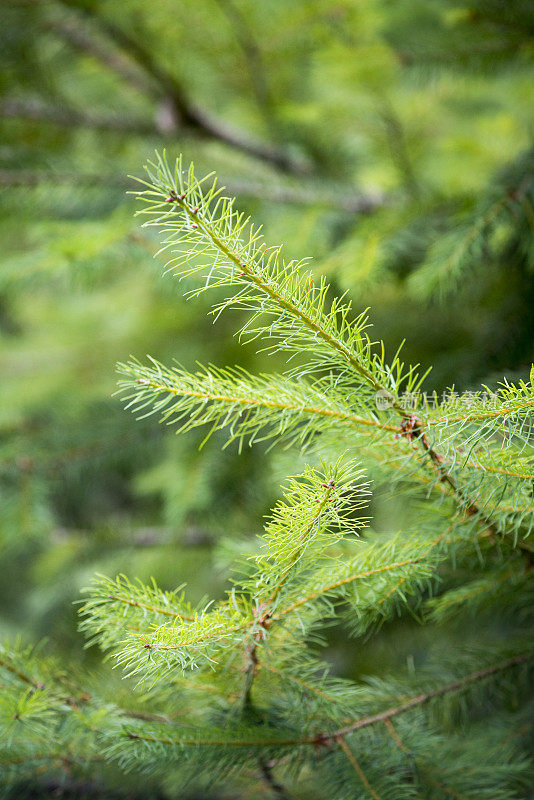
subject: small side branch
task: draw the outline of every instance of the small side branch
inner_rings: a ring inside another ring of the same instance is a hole
[[[260,757],[258,762],[263,780],[279,800],[291,800],[290,796],[282,785],[274,777],[271,764]]]
[[[394,707],[379,713],[361,718],[343,727],[331,732],[321,732],[305,738],[271,739],[264,738],[252,739],[227,738],[216,740],[183,739],[179,740],[151,735],[132,733],[125,734],[131,739],[151,743],[182,746],[238,748],[294,747],[301,745],[311,746],[316,748],[331,743],[338,743],[346,737],[364,728],[380,723],[411,710],[445,694],[461,691],[469,685],[497,673],[526,663],[534,658],[534,651],[515,656],[425,693],[420,694]]]
[[[426,775],[426,780],[430,783],[456,799],[457,800],[469,800],[465,796],[460,794],[450,787],[430,777],[431,773],[429,769],[418,763],[418,769]],[[384,721],[386,729],[398,748],[407,755],[414,757],[412,752],[404,745],[390,719]]]
[[[328,740],[335,740],[377,723],[382,722],[424,704],[437,697],[462,690],[471,684],[479,681],[512,667],[525,663],[534,658],[534,651],[516,656],[476,672],[463,678],[414,697],[398,706],[377,714],[359,719],[327,736]]]
[[[375,791],[370,784],[366,776],[343,737],[337,742],[358,775],[362,783],[371,797],[375,798],[375,800],[381,800],[380,796]]]

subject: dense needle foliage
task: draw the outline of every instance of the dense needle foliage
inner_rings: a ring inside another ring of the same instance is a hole
[[[120,394],[136,416],[155,415],[182,430],[203,426],[208,437],[219,430],[241,445],[270,440],[272,445],[300,444],[309,467],[285,484],[284,495],[267,520],[264,535],[236,560],[225,597],[194,604],[183,589],[167,592],[125,576],[96,578],[81,609],[83,632],[108,653],[137,689],[118,706],[93,685],[89,691],[37,654],[18,648],[3,652],[3,763],[14,777],[30,763],[42,770],[67,767],[94,777],[115,763],[121,772],[152,773],[167,786],[216,784],[255,796],[255,774],[278,796],[345,798],[459,797],[514,798],[523,796],[530,779],[528,675],[534,659],[531,570],[533,369],[530,382],[507,383],[462,397],[424,398],[416,368],[404,365],[399,352],[388,362],[384,346],[369,339],[365,314],[355,315],[349,302],[339,300],[299,262],[284,260],[281,248],[271,248],[216,183],[159,156],[148,166],[145,187],[138,193],[148,225],[158,227],[171,271],[184,278],[193,297],[217,286],[213,315],[239,309],[239,335],[288,363],[283,373],[255,376],[241,369],[164,367],[156,361],[123,363]],[[452,652],[438,635],[432,659],[422,666],[356,682],[335,678],[320,652],[329,621],[362,644],[383,624],[396,624],[410,614],[427,634],[443,626],[457,634]],[[374,490],[385,500],[402,495],[406,521],[400,529],[377,534],[369,526],[369,499]],[[412,400],[410,409],[403,400],[407,390]]]

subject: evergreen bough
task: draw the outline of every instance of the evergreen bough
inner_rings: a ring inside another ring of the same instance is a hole
[[[177,160],[174,170],[158,155],[139,194],[148,225],[159,229],[170,270],[187,279],[191,296],[215,288],[215,317],[232,308],[240,312],[239,336],[289,364],[283,373],[252,375],[238,368],[164,366],[153,359],[121,365],[121,394],[136,416],[154,414],[183,432],[202,425],[208,434],[225,430],[228,442],[299,445],[311,465],[288,482],[253,553],[239,560],[223,600],[193,605],[181,588],[171,593],[122,576],[95,579],[80,614],[89,643],[98,643],[136,684],[121,705],[107,696],[99,681],[70,675],[40,651],[6,644],[0,655],[0,761],[5,789],[31,777],[61,776],[64,782],[84,780],[89,794],[98,785],[117,785],[117,774],[154,773],[145,786],[175,792],[187,779],[237,791],[244,797],[264,796],[266,786],[276,797],[373,798],[515,798],[528,796],[530,774],[528,677],[534,658],[531,621],[533,492],[532,429],[534,368],[530,380],[439,399],[421,394],[424,376],[369,338],[366,313],[355,317],[349,304],[331,295],[325,280],[316,280],[304,262],[284,261],[281,248],[266,247],[261,234],[210,179],[199,180]],[[383,624],[414,617],[441,644],[422,666],[356,682],[334,677],[319,653],[329,623],[335,621],[362,644]],[[370,486],[383,503],[400,496],[407,512],[399,531],[375,532],[369,523]]]

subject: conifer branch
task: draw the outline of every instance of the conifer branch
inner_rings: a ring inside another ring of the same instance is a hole
[[[261,669],[265,669],[279,676],[283,679],[287,679],[301,686],[321,698],[331,702],[336,702],[336,699],[323,692],[316,687],[309,683],[300,679],[293,675],[276,668],[266,662],[262,662],[259,666]]]
[[[4,659],[0,659],[0,668],[4,669],[11,673],[25,683],[30,685],[34,688],[43,688],[43,686],[40,682],[36,681],[28,675],[17,668],[13,664],[8,661]]]
[[[447,447],[447,440],[460,437],[469,421],[469,414],[457,422],[459,430],[446,419],[439,420],[439,412],[420,417],[407,411],[396,397],[402,383],[411,388],[419,386],[421,380],[412,367],[405,369],[397,354],[389,367],[383,353],[373,354],[372,344],[365,333],[366,319],[364,314],[353,321],[349,321],[350,307],[334,301],[328,307],[326,283],[316,287],[310,275],[303,272],[300,263],[283,263],[279,248],[267,249],[260,236],[234,208],[232,200],[221,197],[215,182],[205,191],[191,168],[185,178],[180,159],[172,174],[164,158],[158,157],[158,162],[148,166],[148,190],[138,193],[147,206],[143,212],[153,217],[147,224],[163,228],[168,235],[163,249],[178,247],[168,266],[183,275],[204,275],[205,286],[191,292],[196,295],[210,286],[232,287],[232,294],[214,308],[217,314],[230,307],[243,308],[253,313],[239,334],[274,341],[269,351],[286,350],[292,357],[298,353],[314,353],[311,359],[288,374],[302,378],[306,373],[336,372],[335,383],[368,413],[375,392],[390,394],[392,410],[401,418],[399,437],[421,448],[425,456],[420,463],[432,467],[437,482],[445,485],[463,513],[478,520],[482,526],[494,532],[499,526],[455,474],[457,463],[461,461],[457,446],[470,446],[469,433]],[[508,420],[531,409],[530,395],[524,404],[513,404],[513,398],[532,390],[523,385],[500,389],[498,412],[490,415],[495,427],[503,415]],[[508,435],[525,430],[525,420],[518,417]],[[446,446],[445,453],[438,449],[437,440]],[[142,390],[137,389],[138,400],[144,400]],[[350,381],[359,385],[357,396]],[[489,436],[492,430],[485,428],[484,435]]]
[[[349,575],[324,586],[301,598],[289,606],[278,612],[275,617],[277,619],[296,610],[300,607],[334,591],[353,582],[411,565],[419,564],[423,557],[408,559],[390,564],[387,564],[368,571]]]
[[[360,780],[371,797],[375,798],[375,800],[381,800],[380,796],[374,790],[370,784],[366,776],[346,742],[344,738],[339,738],[337,743],[346,756],[352,766],[356,772]]]
[[[460,692],[471,684],[485,679],[505,670],[527,663],[534,658],[534,650],[523,654],[517,655],[498,663],[477,671],[460,679],[441,686],[427,692],[418,695],[392,708],[380,713],[359,719],[329,735],[328,739],[335,740],[339,737],[344,737],[364,728],[390,719],[445,694]]]
[[[428,769],[418,762],[418,769],[425,773],[430,783],[458,800],[469,800],[465,796],[460,794],[447,785],[437,781],[430,777],[431,773]],[[384,720],[384,724],[388,733],[396,745],[400,750],[411,758],[415,757],[412,752],[403,742],[400,738],[390,718]]]
[[[185,736],[181,740],[157,735],[133,732],[125,732],[126,736],[132,740],[158,743],[182,748],[190,746],[196,747],[241,749],[270,748],[283,748],[299,746],[311,746],[315,748],[319,746],[337,742],[363,729],[379,724],[384,724],[388,720],[406,713],[444,695],[461,692],[473,684],[482,681],[499,673],[527,663],[534,658],[534,651],[529,651],[509,658],[455,680],[414,696],[378,713],[361,717],[346,725],[331,731],[322,731],[310,736],[302,737],[274,737],[268,734],[264,737],[253,737],[239,738],[235,736],[212,738],[197,736]]]
[[[152,359],[151,366],[142,366],[136,362],[118,365],[119,372],[129,378],[120,382],[120,392],[127,407],[142,417],[152,414],[159,414],[162,422],[179,425],[179,431],[183,432],[206,424],[210,425],[208,437],[216,430],[227,429],[229,433],[228,443],[237,440],[240,446],[246,436],[250,442],[283,437],[289,440],[304,443],[317,432],[337,423],[353,428],[365,427],[382,431],[399,432],[401,428],[383,422],[371,416],[367,417],[352,413],[332,381],[295,381],[276,375],[253,376],[240,369],[227,369],[205,368],[193,374],[179,367],[167,368]]]
[[[85,603],[80,612],[83,618],[80,627],[91,636],[90,642],[97,642],[105,649],[113,648],[122,640],[127,631],[132,635],[162,624],[171,620],[175,623],[181,622],[185,624],[191,623],[197,619],[197,611],[185,599],[183,591],[165,592],[157,588],[155,584],[148,586],[139,581],[133,584],[125,575],[119,575],[113,580],[101,575],[93,581],[91,588],[91,596]]]
[[[214,181],[209,189],[203,190],[201,181],[197,180],[191,167],[184,181],[180,158],[172,174],[164,159],[158,156],[158,163],[147,166],[150,182],[140,181],[150,188],[137,193],[147,206],[140,213],[156,217],[144,224],[163,228],[168,235],[164,249],[187,244],[187,249],[173,251],[179,255],[168,263],[170,268],[189,275],[207,272],[205,288],[192,292],[196,295],[210,286],[231,286],[239,291],[215,308],[217,314],[228,307],[242,307],[253,312],[253,316],[240,332],[254,338],[263,336],[276,340],[276,348],[295,353],[308,346],[313,346],[315,360],[325,368],[332,369],[336,362],[343,373],[350,371],[372,389],[386,391],[404,379],[412,387],[418,384],[413,366],[405,370],[397,355],[390,367],[386,368],[382,355],[373,355],[372,344],[365,332],[367,320],[365,313],[350,321],[351,307],[333,299],[327,311],[328,286],[323,282],[317,288],[310,274],[302,274],[301,263],[281,261],[280,248],[268,249],[259,234],[234,208],[233,200],[222,197]],[[180,269],[183,262],[193,263],[197,255],[203,258],[210,256],[214,261],[209,265],[191,266],[187,271]],[[271,318],[271,323],[254,329],[250,325],[264,315]],[[400,404],[394,399],[394,406],[406,416]]]
[[[131,600],[124,597],[109,595],[108,598],[111,602],[123,603],[130,606],[143,609],[154,613],[189,621],[193,621],[194,617],[182,613],[171,611],[134,600]]]
[[[252,685],[259,665],[258,652],[258,646],[271,624],[273,617],[273,609],[280,594],[292,571],[310,542],[310,537],[331,501],[331,496],[336,487],[335,481],[332,477],[328,482],[321,485],[324,490],[322,497],[315,498],[318,504],[316,509],[311,513],[311,518],[297,537],[291,535],[292,547],[289,556],[284,559],[286,563],[269,588],[268,594],[265,598],[260,594],[256,601],[255,617],[257,621],[252,632],[252,640],[247,649],[247,663],[243,696],[243,707],[250,707]],[[279,506],[275,511],[270,528],[272,532],[272,543],[281,544],[276,541],[278,523],[288,519],[286,510],[293,516],[295,511],[305,511],[306,497],[302,498],[299,491],[297,496],[300,503],[300,510],[296,503],[292,506],[288,504]],[[262,559],[265,568],[267,559]],[[283,531],[285,537],[287,532]]]

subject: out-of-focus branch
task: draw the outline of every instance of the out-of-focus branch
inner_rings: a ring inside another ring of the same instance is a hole
[[[233,180],[223,182],[231,195],[269,199],[275,202],[309,206],[315,205],[334,208],[353,213],[369,213],[387,204],[388,200],[385,194],[377,189],[364,192],[356,192],[343,186],[318,188],[319,187],[299,187],[269,184],[269,188],[260,182]]]
[[[142,119],[130,118],[123,116],[104,115],[84,112],[64,106],[56,106],[48,105],[36,100],[14,100],[6,99],[0,102],[0,114],[6,117],[25,119],[52,123],[64,127],[81,127],[120,132],[126,132],[147,135],[158,133],[155,125]]]
[[[386,195],[378,190],[370,190],[363,192],[349,191],[344,187],[330,187],[323,188],[287,185],[271,183],[267,186],[264,182],[236,179],[220,181],[231,195],[249,198],[256,198],[281,204],[324,207],[359,214],[371,213],[391,201]],[[0,170],[0,186],[36,186],[42,183],[64,184],[73,183],[89,185],[110,185],[126,188],[129,184],[127,177],[92,174],[81,174],[64,172],[17,170]]]
[[[379,115],[384,125],[387,142],[391,153],[391,157],[397,168],[402,178],[406,192],[415,200],[418,200],[420,196],[420,189],[415,175],[406,140],[405,132],[401,122],[394,110],[392,106],[388,101],[382,100],[382,106]]]
[[[264,782],[274,795],[281,800],[291,800],[285,789],[275,778],[272,771],[272,765],[261,757],[258,760],[261,775]]]
[[[67,0],[59,0],[62,4],[89,17],[109,39],[130,57],[154,83],[149,92],[151,97],[155,94],[171,109],[170,120],[166,120],[169,134],[185,128],[195,131],[198,135],[210,137],[223,142],[243,152],[272,164],[285,172],[301,173],[306,170],[303,161],[294,159],[283,149],[274,144],[254,139],[207,111],[198,107],[189,100],[181,82],[155,59],[151,50],[121,28],[99,14],[96,8],[88,7],[80,8],[77,3]],[[81,36],[72,36],[72,29],[68,34],[70,43],[88,51],[88,34],[84,31]],[[113,68],[124,77],[132,78],[130,72],[127,77],[121,64],[118,70],[113,57],[107,55],[105,63]],[[103,59],[102,45],[91,46],[93,56]],[[134,81],[139,88],[137,77]]]
[[[130,61],[118,52],[114,52],[88,33],[79,25],[70,20],[64,19],[49,22],[48,29],[77,49],[87,53],[108,67],[129,83],[145,94],[151,94],[154,89],[152,82],[146,79],[141,70],[134,68]]]

